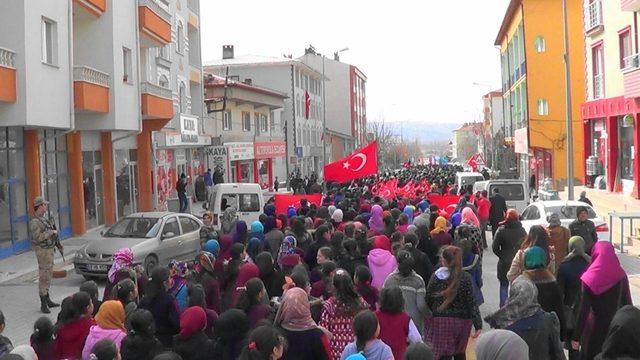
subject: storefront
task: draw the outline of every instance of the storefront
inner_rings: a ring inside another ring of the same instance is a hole
[[[72,236],[69,200],[69,185],[66,136],[63,130],[41,130],[38,135],[40,142],[40,161],[42,181],[41,180],[42,187],[41,194],[49,203],[48,209],[49,213],[49,217],[53,220],[58,228],[60,238],[63,239]]]
[[[254,143],[250,142],[228,142],[224,144],[227,149],[229,160],[229,182],[248,183],[257,182],[256,177],[258,170],[254,161]]]
[[[23,129],[18,127],[0,127],[0,259],[25,250],[29,249],[28,223],[29,219],[26,195],[26,181],[25,170]]]
[[[535,177],[536,185],[536,189],[543,183],[546,178],[553,179],[553,173],[552,150],[540,148],[532,148],[532,156],[530,156],[530,168],[531,172]]]
[[[278,158],[282,158],[286,157],[286,143],[283,141],[272,141],[270,142],[255,142],[254,147],[255,167],[257,170],[256,182],[260,184],[263,189],[268,189],[273,187],[275,168],[275,160]]]

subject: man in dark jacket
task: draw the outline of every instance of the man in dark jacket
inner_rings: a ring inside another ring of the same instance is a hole
[[[186,191],[187,181],[186,176],[183,172],[180,176],[180,178],[177,182],[175,188],[177,192],[179,200],[179,206],[180,204],[179,211],[181,213],[185,213],[188,208],[188,200],[186,195]]]
[[[593,246],[598,240],[597,231],[596,233],[595,225],[592,221],[588,219],[588,209],[584,206],[579,206],[577,209],[577,219],[572,222],[569,226],[569,229],[571,233],[571,236],[581,236],[585,241],[585,250],[587,254],[591,254],[591,250]]]
[[[507,210],[506,202],[503,196],[499,193],[499,189],[496,187],[493,192],[493,196],[490,197],[491,206],[490,208],[489,221],[491,225],[492,231],[492,235],[495,235],[499,223],[504,220],[505,215]]]

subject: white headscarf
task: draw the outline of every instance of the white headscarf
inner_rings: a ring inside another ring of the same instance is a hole
[[[524,340],[514,332],[507,330],[498,329],[489,331],[480,336],[476,342],[475,349],[477,360],[499,360],[522,359],[529,359],[529,350],[528,346]]]

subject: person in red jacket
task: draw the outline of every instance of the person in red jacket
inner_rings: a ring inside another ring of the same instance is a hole
[[[391,348],[395,359],[402,359],[409,343],[421,342],[422,338],[416,326],[409,315],[403,311],[404,307],[404,299],[401,291],[399,287],[390,287],[382,289],[380,296],[379,310],[375,313],[379,323],[385,325],[380,327],[380,333],[379,338]]]
[[[55,358],[60,359],[80,359],[85,342],[91,327],[96,324],[92,316],[93,310],[93,303],[90,295],[85,292],[80,291],[67,298],[63,301],[61,310],[55,328],[56,335],[54,344]]]
[[[480,223],[483,245],[483,248],[487,248],[486,234],[487,226],[489,222],[491,203],[488,197],[488,192],[484,189],[480,194],[476,194],[477,199],[476,204],[478,211],[478,216]]]

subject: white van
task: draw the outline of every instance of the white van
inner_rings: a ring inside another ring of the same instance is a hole
[[[207,207],[213,214],[213,225],[216,230],[220,230],[221,226],[220,219],[226,207],[232,206],[237,209],[237,218],[246,222],[249,227],[252,222],[259,220],[259,215],[263,212],[263,208],[265,203],[262,190],[259,184],[245,183],[224,183],[213,186],[210,192]]]
[[[515,209],[521,214],[529,204],[529,193],[527,184],[524,180],[506,179],[495,179],[497,180],[480,181],[475,183],[473,188],[474,193],[485,190],[487,191],[489,196],[493,195],[494,189],[499,189],[499,193],[505,198],[507,206]]]
[[[472,185],[479,181],[483,181],[484,177],[481,173],[475,172],[456,172],[456,183],[458,191],[461,189],[466,189],[470,185]]]

